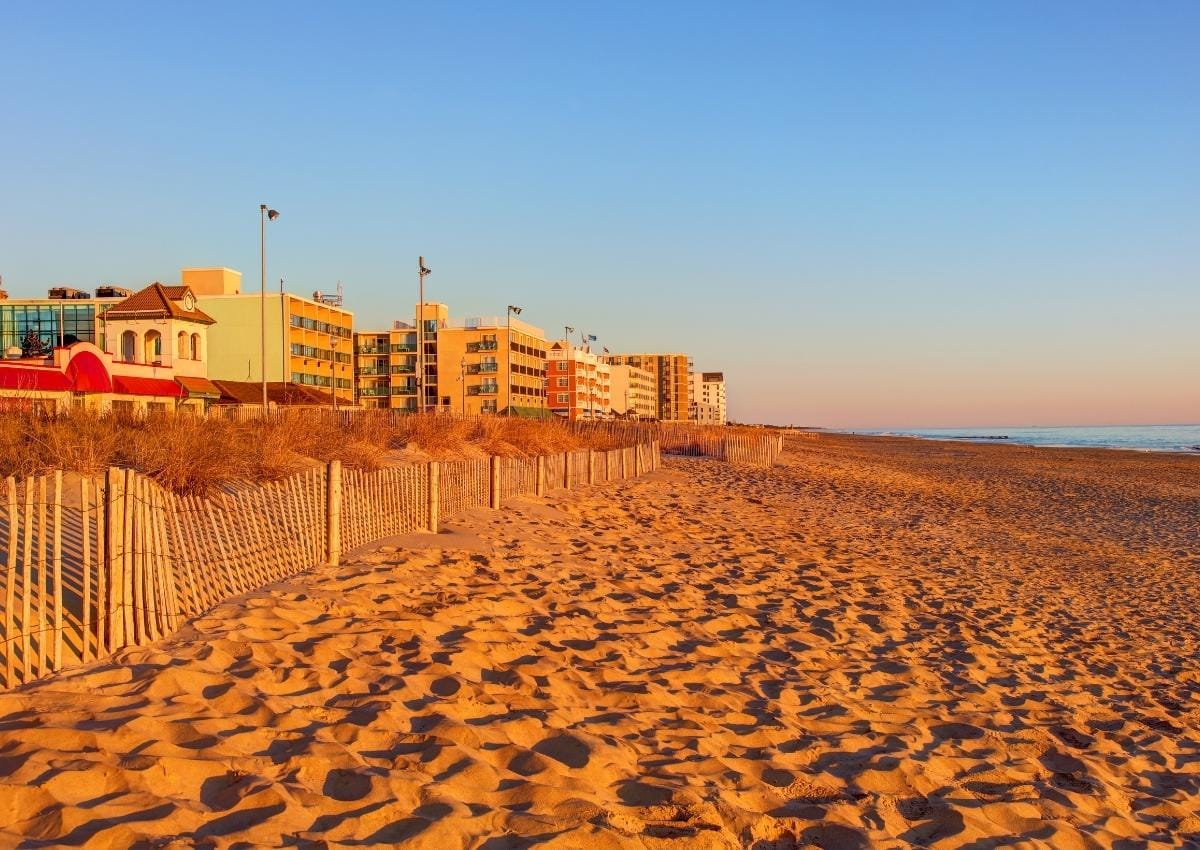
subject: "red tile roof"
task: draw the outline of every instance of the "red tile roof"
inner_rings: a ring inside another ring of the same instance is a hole
[[[219,398],[222,394],[220,388],[206,378],[187,376],[176,376],[175,380],[183,387],[188,397],[196,397]]]
[[[285,405],[332,405],[332,397],[328,392],[311,387],[288,383],[268,382],[268,402]],[[221,391],[220,404],[237,404],[262,405],[262,384],[258,382],[216,380],[214,382]],[[342,400],[341,404],[349,405],[350,401]]]
[[[212,324],[216,321],[198,308],[189,311],[182,305],[183,297],[191,291],[185,286],[166,286],[156,282],[111,307],[104,315],[106,319],[176,318],[206,324]]]

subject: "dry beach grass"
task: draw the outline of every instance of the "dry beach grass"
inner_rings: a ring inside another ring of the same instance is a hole
[[[428,457],[444,459],[485,456],[522,457],[586,448],[610,449],[618,443],[606,435],[573,432],[553,420],[490,417],[465,420],[445,416],[415,415],[395,419],[361,412],[343,424],[323,415],[323,411],[291,411],[266,423],[217,418],[204,420],[182,415],[135,420],[78,413],[52,418],[16,413],[0,413],[0,477],[43,474],[57,468],[85,475],[98,475],[110,464],[133,468],[178,493],[204,494],[231,482],[277,480],[321,461],[340,460],[346,467],[372,470],[393,463]]]
[[[375,845],[432,848],[818,848],[1177,847],[1200,843],[1200,622],[1200,463],[1197,458],[825,436],[791,441],[782,466],[764,472],[688,457],[646,478],[471,515],[440,536],[416,535],[219,606],[169,641],[0,697],[0,846],[321,847]]]

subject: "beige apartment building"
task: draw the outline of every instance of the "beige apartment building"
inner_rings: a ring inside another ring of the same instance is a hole
[[[646,371],[629,365],[610,365],[610,384],[611,410],[614,415],[622,418],[653,419],[657,417],[656,396],[656,384],[654,376]]]
[[[687,354],[667,354],[647,353],[643,354],[611,354],[604,357],[610,364],[630,366],[652,374],[655,387],[655,418],[665,421],[688,421],[691,396],[691,377],[692,363]]]
[[[340,307],[340,297],[327,299],[315,292],[312,299],[285,292],[267,292],[265,298],[266,382],[335,389],[338,400],[352,404],[355,397],[353,313]],[[181,282],[194,293],[199,307],[216,321],[209,331],[209,377],[216,380],[261,382],[263,378],[262,348],[263,326],[261,292],[242,292],[241,273],[225,267],[183,269]]]
[[[692,386],[691,419],[701,424],[727,424],[726,386],[723,372],[702,372],[692,375]]]
[[[435,332],[435,364],[438,407],[449,412],[470,415],[496,413],[539,417],[548,415],[545,394],[547,343],[543,330],[513,317],[476,317],[455,320],[441,312],[438,317]],[[430,318],[427,313],[427,350]],[[445,312],[445,305],[434,305]]]

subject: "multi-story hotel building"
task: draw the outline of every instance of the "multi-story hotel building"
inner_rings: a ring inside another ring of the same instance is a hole
[[[606,355],[605,359],[611,364],[632,366],[652,374],[655,386],[655,417],[664,421],[688,421],[691,396],[691,383],[690,379],[692,363],[686,354],[649,354],[628,354]]]
[[[656,383],[653,375],[641,369],[626,365],[610,365],[610,387],[611,409],[614,415],[624,418],[653,419],[657,417],[656,396]]]
[[[606,418],[610,413],[611,366],[587,348],[574,346],[567,340],[555,342],[547,352],[546,373],[547,407],[557,416],[570,420]]]
[[[354,336],[356,396],[360,405],[367,408],[385,408],[416,412],[418,405],[417,361],[417,335],[415,324],[395,321],[389,331],[357,331]]]
[[[725,425],[727,421],[726,389],[723,372],[702,372],[692,375],[692,388],[691,419],[699,423]]]
[[[326,388],[335,387],[338,400],[352,404],[355,395],[353,313],[330,301],[306,298],[285,292],[267,292],[266,297],[266,382]],[[194,292],[200,308],[217,322],[210,330],[209,376],[217,380],[262,382],[263,378],[262,349],[262,295],[258,292],[241,292],[241,273],[225,267],[182,270],[182,282]]]
[[[513,317],[451,318],[446,304],[426,302],[420,339],[415,324],[396,321],[389,332],[362,332],[356,336],[356,379],[359,400],[362,406],[449,413],[466,416],[510,412],[515,415],[546,416],[545,381],[546,344],[544,331]],[[420,377],[424,370],[423,405]],[[424,351],[419,351],[422,338]]]
[[[435,305],[442,310],[437,319],[435,365],[438,406],[450,412],[471,415],[485,413],[509,413],[513,415],[546,416],[545,388],[547,347],[544,331],[513,317],[479,317],[454,320],[445,315],[445,305]]]

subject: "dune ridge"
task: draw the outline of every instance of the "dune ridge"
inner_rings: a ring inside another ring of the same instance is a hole
[[[575,491],[551,504],[528,498],[499,514],[476,510],[436,538],[413,534],[356,554],[342,568],[300,576],[222,604],[161,643],[0,696],[0,846],[205,847],[639,848],[1178,847],[1200,843],[1200,626],[1193,614],[1200,573],[1200,466],[1194,458],[826,436],[790,442],[780,467],[764,471],[681,457],[644,479]]]

